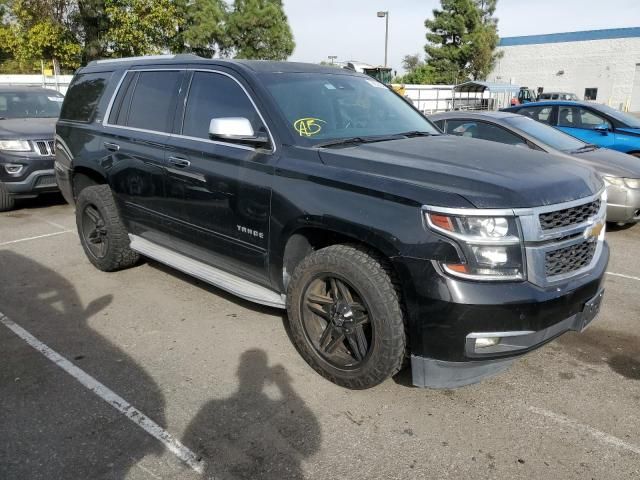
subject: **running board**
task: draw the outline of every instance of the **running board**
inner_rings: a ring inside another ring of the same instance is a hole
[[[211,284],[248,301],[282,309],[286,308],[285,296],[274,291],[227,272],[211,266],[156,244],[141,237],[129,234],[130,248],[143,255]]]

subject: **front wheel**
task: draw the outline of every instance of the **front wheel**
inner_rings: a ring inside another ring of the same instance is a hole
[[[109,185],[97,185],[84,188],[79,195],[76,204],[76,223],[81,242],[86,255],[94,266],[103,271],[114,271],[130,267],[137,263],[139,259],[139,254],[130,249],[128,234],[120,219]]]
[[[324,377],[341,386],[353,389],[363,389],[375,386],[399,371],[403,362],[406,346],[404,319],[399,292],[392,280],[392,274],[385,261],[374,252],[347,245],[335,245],[314,252],[304,259],[295,270],[289,286],[287,307],[292,336],[298,349],[309,365]]]

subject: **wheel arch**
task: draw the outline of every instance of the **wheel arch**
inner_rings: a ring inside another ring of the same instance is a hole
[[[73,192],[74,198],[77,199],[81,191],[85,188],[91,186],[104,184],[108,183],[106,178],[100,171],[85,166],[79,165],[74,168],[72,180]]]

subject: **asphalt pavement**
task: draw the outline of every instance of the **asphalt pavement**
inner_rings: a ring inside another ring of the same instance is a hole
[[[0,215],[0,479],[390,479],[635,479],[640,477],[640,226],[607,232],[612,254],[601,316],[583,334],[570,333],[516,362],[508,372],[476,385],[453,390],[413,389],[408,371],[366,392],[344,390],[319,377],[298,355],[287,336],[285,316],[280,311],[253,305],[151,261],[118,273],[99,273],[85,257],[76,234],[73,209],[56,196],[20,203],[20,209]]]

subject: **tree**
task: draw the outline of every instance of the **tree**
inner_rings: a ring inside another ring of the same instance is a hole
[[[495,52],[499,42],[499,37],[497,31],[498,19],[493,16],[497,5],[497,0],[475,0],[479,12],[481,23],[473,34],[472,47],[473,52],[469,66],[469,72],[472,78],[476,80],[484,80],[493,69],[497,60],[502,57],[503,51]]]
[[[403,57],[402,62],[403,69],[407,72],[412,72],[425,63],[421,60],[419,52],[415,54],[408,54]]]
[[[393,83],[398,83],[418,85],[428,85],[437,83],[435,71],[433,67],[424,63],[402,76],[398,77]]]
[[[169,0],[104,0],[105,13],[109,18],[109,28],[106,33],[108,41],[105,46],[114,57],[156,54],[168,50],[172,40],[178,32],[178,28],[183,22],[183,18],[178,15],[178,9],[173,1]]]
[[[439,83],[457,83],[469,78],[478,79],[485,79],[499,55],[494,52],[498,44],[497,21],[494,16],[497,0],[441,0],[441,10],[433,9],[433,19],[427,19],[424,24],[428,30],[427,36],[428,44],[424,47],[429,59],[427,64],[434,68],[435,80]]]
[[[20,70],[31,71],[35,62],[42,60],[52,61],[54,70],[59,73],[61,66],[71,70],[80,65],[81,46],[69,28],[71,15],[69,3],[63,0],[15,0],[3,2],[4,12],[3,27],[0,31],[0,41],[5,50],[9,51],[14,59],[18,62]]]
[[[285,60],[294,51],[295,43],[283,7],[282,0],[235,0],[227,20],[227,31],[230,46],[229,53],[238,58],[276,60]]]
[[[193,52],[201,56],[210,58],[217,54],[225,54],[231,46],[226,29],[226,21],[228,14],[228,6],[224,0],[196,0],[188,4],[184,3],[181,6],[184,18],[184,24],[177,39],[177,50]]]
[[[77,4],[78,8],[74,17],[76,25],[75,31],[83,46],[82,57],[83,65],[93,60],[107,56],[106,47],[106,39],[110,24],[110,20],[105,11],[105,0],[78,0]]]

